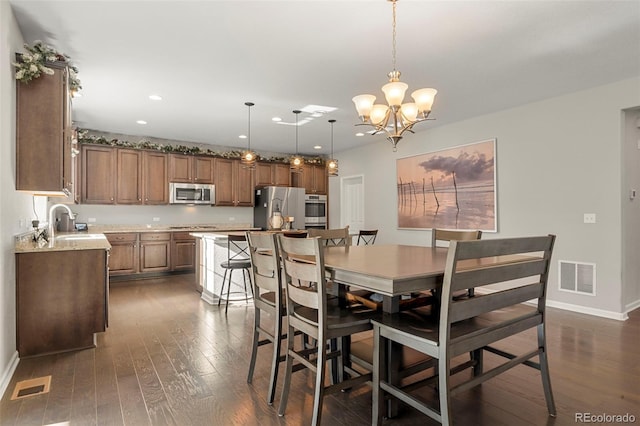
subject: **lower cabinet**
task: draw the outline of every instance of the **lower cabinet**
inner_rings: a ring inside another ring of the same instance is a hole
[[[20,358],[95,347],[94,333],[106,331],[108,317],[108,288],[109,282],[107,274],[108,254],[106,250],[91,249],[87,250],[16,253],[16,289],[17,347]]]
[[[196,248],[196,239],[187,232],[174,232],[172,236],[171,255],[171,270],[176,271],[195,270]]]
[[[176,271],[187,272],[195,270],[195,237],[190,236],[188,232],[177,231],[173,232],[110,233],[106,235],[112,247],[109,265],[109,276],[130,276],[134,278],[138,275],[153,273],[162,273]]]
[[[140,273],[151,272],[166,272],[170,270],[170,255],[171,235],[170,231],[165,233],[141,233],[139,238],[140,242]]]

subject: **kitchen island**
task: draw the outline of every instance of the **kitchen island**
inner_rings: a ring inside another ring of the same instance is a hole
[[[15,247],[16,271],[16,327],[17,349],[21,358],[95,347],[95,333],[105,331],[108,324],[108,256],[111,247],[103,234],[65,233],[57,235],[51,242],[33,242],[30,238],[17,239]]]
[[[206,232],[193,232],[190,234],[198,239],[197,249],[196,280],[198,292],[200,290],[202,300],[210,304],[217,304],[220,299],[224,274],[224,269],[220,266],[222,262],[227,260],[228,253],[227,242],[227,238],[230,233],[237,234],[244,234],[244,231],[236,230],[232,231]],[[237,274],[233,277],[230,293],[244,293],[244,283],[242,280],[243,274]],[[255,228],[246,230],[259,230]],[[242,296],[240,299],[245,300]]]

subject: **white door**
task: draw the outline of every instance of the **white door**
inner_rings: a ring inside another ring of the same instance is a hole
[[[341,194],[340,206],[341,216],[341,227],[350,226],[349,233],[355,233],[364,228],[364,175],[357,175],[359,176],[342,177],[340,182],[341,188],[340,194]]]

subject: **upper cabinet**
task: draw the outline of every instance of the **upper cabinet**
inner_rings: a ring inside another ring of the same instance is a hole
[[[44,74],[28,83],[17,82],[16,115],[16,189],[55,196],[67,196],[74,192],[74,171],[72,167],[72,145],[71,102],[68,87],[68,69],[63,63],[51,63],[46,65],[54,71],[53,75]]]
[[[102,146],[82,145],[82,158],[81,162],[82,174],[82,182],[81,199],[82,203],[91,204],[115,204],[116,194],[116,149],[106,146]]]
[[[288,164],[278,163],[257,162],[255,172],[256,186],[291,186],[291,178],[290,167]]]
[[[328,181],[327,183],[328,176],[324,165],[305,164],[302,171],[298,173],[292,173],[292,178],[293,186],[298,187],[304,187],[307,194],[327,194]]]
[[[166,154],[152,151],[145,151],[129,149],[118,149],[111,147],[95,145],[82,145],[82,203],[89,204],[107,204],[160,205],[169,203],[168,180],[168,158]]]
[[[214,157],[194,156],[180,154],[169,154],[169,182],[179,182],[192,183],[213,184]]]
[[[234,159],[216,158],[215,163],[215,184],[216,206],[230,206],[239,207],[241,206],[250,207],[254,205],[254,198],[253,193],[254,187],[253,170],[245,167],[241,164],[240,160]]]

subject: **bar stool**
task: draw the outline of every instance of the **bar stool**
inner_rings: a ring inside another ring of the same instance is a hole
[[[378,231],[377,229],[373,230],[360,230],[358,235],[357,244],[358,245],[362,245],[372,245],[376,242],[375,241]]]
[[[252,296],[253,292],[251,278],[249,271],[251,267],[251,263],[245,235],[237,235],[229,234],[227,242],[227,260],[221,263],[220,266],[225,269],[222,286],[218,303],[219,307],[224,293],[225,284],[229,276],[228,280],[225,310],[225,316],[227,313],[232,280],[233,270],[242,269],[245,299],[248,303],[249,297],[247,290],[247,277],[249,277],[249,286]]]

